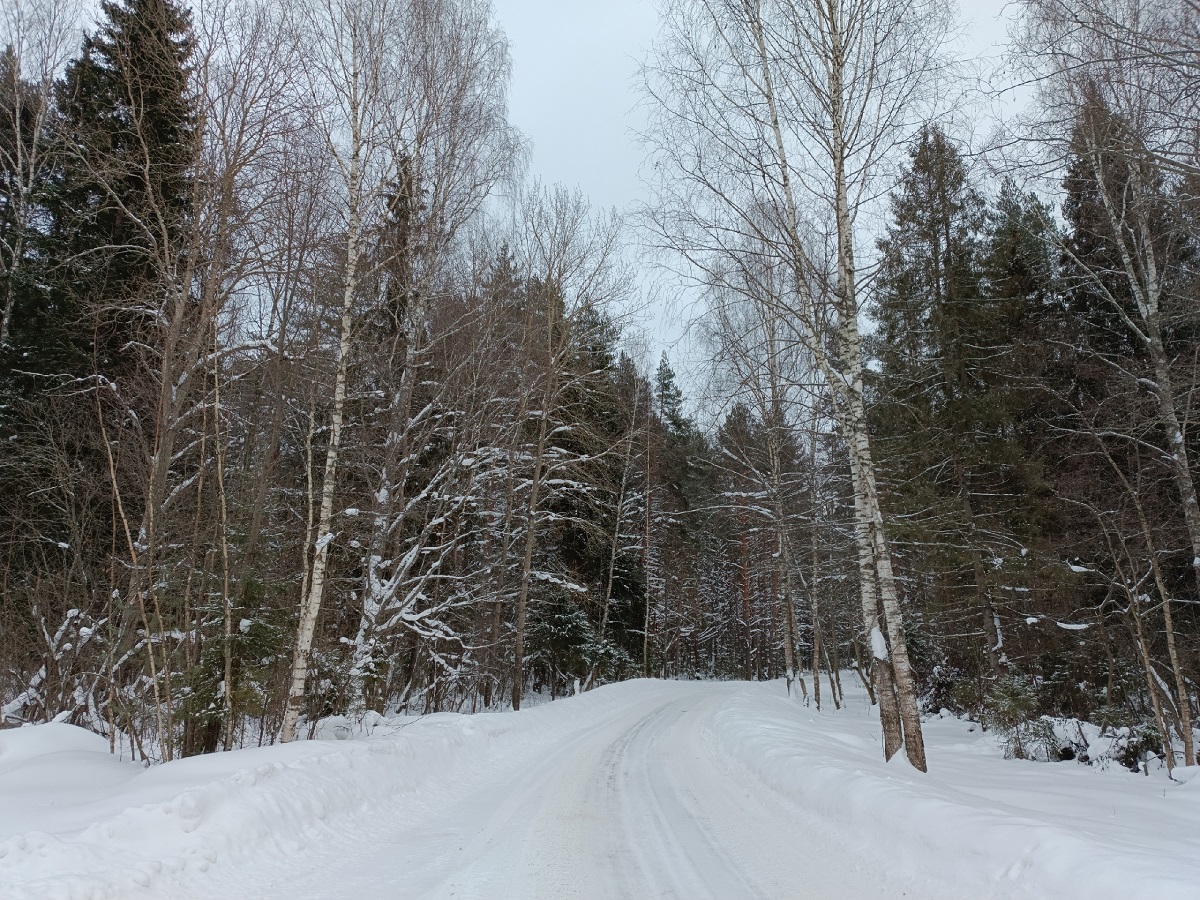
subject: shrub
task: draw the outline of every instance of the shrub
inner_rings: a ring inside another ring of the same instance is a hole
[[[1006,758],[1052,760],[1059,759],[1058,744],[1052,723],[1038,715],[1038,700],[1036,686],[1032,679],[1022,675],[1007,675],[990,682],[985,690],[981,721],[984,726],[993,728],[1001,735]]]

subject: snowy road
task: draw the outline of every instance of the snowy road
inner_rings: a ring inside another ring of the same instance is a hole
[[[286,876],[259,886],[263,897],[330,898],[361,897],[500,898],[769,898],[898,897],[905,892],[878,873],[857,867],[847,853],[807,832],[801,812],[780,802],[743,773],[733,773],[711,737],[710,717],[732,690],[729,686],[677,683],[630,707],[621,708],[560,742],[520,751],[487,767],[490,785],[447,804],[436,819],[379,826],[359,853],[339,848],[335,865],[327,858],[308,858]]]
[[[927,722],[931,774],[879,759],[878,724],[863,695],[847,683],[847,708],[817,712],[783,696],[781,685],[636,681],[603,688],[516,714],[438,715],[386,724],[347,740],[315,740],[186,759],[147,769],[109,757],[105,740],[67,725],[0,731],[0,898],[227,900],[364,900],[368,898],[580,898],[721,898],[819,898],[825,900],[1004,898],[1197,900],[1200,866],[1193,849],[1200,828],[1200,777],[1182,785],[1068,763],[1046,764],[1002,760],[993,738],[954,718]]]

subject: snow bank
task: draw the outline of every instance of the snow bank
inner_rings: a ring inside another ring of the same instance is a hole
[[[375,726],[370,735],[331,725],[326,731],[339,739],[306,741],[184,759],[149,768],[112,759],[105,740],[74,726],[53,724],[0,731],[0,894],[6,900],[49,898],[77,900],[121,900],[138,897],[205,897],[193,880],[214,865],[251,868],[262,855],[289,857],[329,840],[349,816],[368,818],[408,807],[414,816],[438,801],[439,792],[451,791],[502,745],[509,754],[585,729],[615,710],[628,709],[630,696],[597,690],[576,699],[514,714],[439,714]],[[665,687],[644,683],[638,699],[659,695]]]
[[[303,856],[317,866],[353,845],[378,841],[384,823],[403,824],[389,833],[420,836],[421,846],[405,849],[457,863],[491,844],[492,831],[475,840],[473,829],[506,829],[506,818],[464,817],[446,831],[446,811],[469,812],[483,795],[520,798],[522,779],[544,767],[570,774],[593,758],[573,755],[576,742],[594,755],[605,740],[620,744],[663,708],[668,723],[688,709],[700,733],[680,754],[714,754],[731,787],[752,806],[779,807],[795,831],[783,837],[800,852],[813,829],[857,859],[896,866],[901,877],[931,887],[950,886],[948,897],[1194,900],[1200,896],[1200,776],[1183,785],[1113,769],[1003,759],[995,738],[951,717],[925,723],[931,774],[916,773],[902,758],[885,765],[879,757],[879,727],[861,691],[849,692],[847,709],[818,713],[786,698],[781,684],[725,685],[638,681],[608,687],[515,714],[439,715],[407,720],[323,723],[318,740],[210,755],[147,768],[109,757],[105,740],[69,725],[55,724],[0,731],[0,894],[4,899],[283,896],[270,875]],[[379,876],[391,878],[397,849],[381,846]],[[375,887],[323,896],[376,896]]]
[[[1123,769],[1100,771],[1069,762],[1047,763],[1003,759],[994,735],[969,730],[969,722],[933,719],[925,724],[930,774],[919,774],[900,754],[886,765],[880,757],[880,728],[861,690],[848,695],[848,709],[818,713],[756,686],[749,686],[714,713],[712,728],[715,741],[734,764],[754,773],[764,784],[826,827],[836,828],[868,858],[892,860],[909,878],[939,872],[950,883],[963,886],[963,897],[1195,900],[1200,896],[1200,777],[1182,785],[1134,775]]]

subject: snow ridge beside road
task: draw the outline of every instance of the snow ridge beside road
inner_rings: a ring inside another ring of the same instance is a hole
[[[306,741],[189,758],[146,769],[133,763],[113,764],[100,791],[104,796],[72,811],[95,820],[80,829],[58,828],[59,820],[43,815],[47,804],[70,810],[73,797],[55,787],[59,781],[71,782],[70,769],[109,755],[106,740],[68,725],[45,725],[0,732],[0,808],[21,808],[42,827],[18,834],[22,816],[0,816],[0,880],[8,897],[61,897],[73,900],[116,900],[137,896],[192,896],[194,882],[215,864],[227,869],[252,868],[274,855],[286,859],[311,850],[358,820],[369,822],[392,811],[407,796],[442,792],[497,743],[524,745],[556,740],[628,704],[628,699],[597,690],[571,704],[546,705],[518,714],[436,714],[378,728],[368,739]],[[28,743],[37,744],[41,752],[28,752]]]
[[[105,740],[64,724],[0,731],[0,884],[5,898],[268,897],[550,897],[685,896],[840,897],[1153,898],[1200,898],[1200,778],[1183,785],[1080,765],[1004,761],[994,741],[955,719],[927,723],[931,775],[920,775],[899,758],[886,765],[880,760],[878,725],[861,692],[847,691],[847,709],[817,713],[782,695],[782,685],[638,680],[513,714],[437,715],[387,724],[344,740],[315,740],[181,760],[148,769],[110,759]]]
[[[1003,759],[992,736],[968,731],[968,722],[932,719],[924,724],[930,750],[930,773],[915,771],[901,753],[885,764],[879,759],[878,738],[861,725],[867,706],[865,692],[847,692],[848,708],[832,714],[798,710],[794,701],[749,689],[715,713],[713,731],[724,752],[768,787],[843,835],[866,857],[886,856],[898,874],[916,878],[933,874],[967,897],[1198,900],[1200,888],[1200,779],[1181,785],[1133,775],[1125,770],[1099,771],[1070,762],[1050,763]]]

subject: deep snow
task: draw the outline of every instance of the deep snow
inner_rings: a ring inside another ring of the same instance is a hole
[[[847,709],[817,713],[784,696],[781,684],[642,681],[611,686],[516,714],[436,715],[363,729],[326,728],[329,738],[183,760],[147,769],[109,757],[105,740],[69,725],[49,724],[0,732],[0,898],[386,898],[390,897],[565,898],[948,898],[1200,898],[1200,776],[1180,785],[1115,769],[1004,760],[993,738],[954,718],[926,722],[931,774],[879,758],[879,727],[861,691],[849,692]]]

